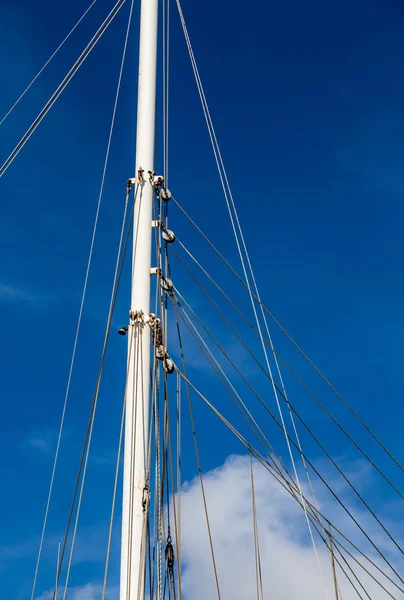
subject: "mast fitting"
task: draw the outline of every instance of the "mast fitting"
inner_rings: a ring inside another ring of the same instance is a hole
[[[148,509],[150,502],[150,490],[147,484],[146,485],[143,490],[142,504],[143,512],[146,513]]]
[[[154,313],[150,313],[149,317],[147,321],[150,327],[152,335],[153,343],[155,347],[155,357],[163,363],[163,368],[166,373],[170,374],[174,372],[175,368],[173,361],[170,358],[166,349],[163,343],[163,336],[161,326],[161,319],[157,318]]]
[[[144,315],[143,311],[136,311],[130,310],[129,314],[130,320],[130,325],[134,325],[137,323],[143,323],[145,322]]]
[[[162,237],[165,242],[169,244],[173,243],[175,240],[175,235],[173,231],[162,227]]]
[[[173,284],[172,280],[166,277],[160,273],[160,284],[163,290],[167,291],[168,293],[172,293],[173,291]]]
[[[164,201],[169,201],[172,195],[170,190],[168,188],[162,187],[159,191],[159,198]]]
[[[132,186],[136,184],[137,181],[136,178],[130,178],[127,180],[127,184],[126,189],[128,194],[130,193]]]

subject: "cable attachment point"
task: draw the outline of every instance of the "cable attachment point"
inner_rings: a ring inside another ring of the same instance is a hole
[[[153,171],[153,181],[152,181],[155,192],[157,196],[158,196],[161,189],[163,188],[164,184],[164,177],[161,175],[156,175]]]
[[[163,368],[168,375],[174,372],[175,368],[173,361],[170,359],[166,349],[163,343],[163,338],[161,326],[161,321],[154,313],[150,313],[148,320],[148,323],[150,327],[152,335],[153,343],[155,347],[155,355],[156,359],[162,361],[163,365],[162,364]]]
[[[143,490],[142,504],[143,512],[147,512],[149,506],[150,500],[150,491],[148,486],[146,485]]]
[[[158,344],[160,345],[156,345],[155,350],[155,355],[158,360],[164,360],[167,355],[165,348],[162,344]]]
[[[153,173],[153,185],[157,192],[158,191],[159,191],[163,185],[164,183],[164,177],[161,175],[155,175],[155,173]]]
[[[175,560],[174,549],[172,543],[172,539],[170,533],[170,527],[168,527],[168,533],[166,546],[165,551],[165,557],[167,565],[167,568],[170,574],[170,580],[174,573],[173,572]]]
[[[168,374],[172,374],[175,370],[175,366],[173,361],[166,354],[166,356],[163,361],[163,367],[164,371]]]
[[[132,186],[136,184],[136,178],[129,178],[127,181],[126,190],[128,194],[129,194],[132,188]]]
[[[138,179],[139,183],[140,181],[144,182],[144,169],[141,168],[143,167],[139,167],[138,172]]]
[[[169,243],[173,243],[175,240],[175,235],[173,231],[168,229],[162,228],[162,237],[165,242],[171,244]]]
[[[161,275],[160,278],[160,284],[163,290],[168,291],[166,292],[172,293],[173,291],[173,284],[172,280],[168,278],[163,275]]]
[[[172,196],[172,195],[169,189],[164,187],[162,187],[159,192],[159,196],[160,200],[167,201],[169,201]]]
[[[135,311],[131,310],[129,313],[130,320],[130,324],[133,325],[135,325],[137,323],[144,323],[144,313],[141,311]]]
[[[151,331],[152,335],[153,343],[156,348],[162,345],[162,336],[161,321],[154,313],[150,313],[148,321]]]

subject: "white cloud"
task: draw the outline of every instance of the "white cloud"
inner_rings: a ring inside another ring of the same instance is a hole
[[[326,595],[307,531],[307,527],[301,508],[259,464],[254,463],[254,473],[264,594],[264,598],[311,600],[324,600]],[[254,552],[250,468],[249,458],[245,456],[230,456],[222,466],[205,474],[204,481],[222,600],[249,600],[256,597],[256,582]],[[182,588],[184,600],[203,600],[217,598],[216,588],[199,480],[196,478],[182,486],[181,505],[181,526]],[[354,526],[326,493],[316,494],[320,509],[358,545],[363,543]],[[99,582],[69,588],[68,600],[100,600],[101,587]],[[326,582],[329,600],[334,600],[332,571],[327,551],[322,541],[317,538],[317,548]],[[350,560],[372,600],[387,600],[387,594],[358,567]],[[358,462],[352,465],[350,477],[360,486],[370,488],[372,480],[366,465]],[[380,531],[366,514],[354,506],[350,506],[356,517],[377,542],[386,542],[380,536]],[[343,600],[355,600],[359,597],[337,566],[339,584]],[[382,581],[396,600],[404,600],[404,595],[386,581]],[[109,587],[108,600],[115,600],[119,597],[118,586]],[[97,541],[88,539],[88,547],[93,560]],[[35,598],[37,600],[52,600],[52,589]],[[337,492],[346,500],[348,496],[346,487],[340,486]],[[381,561],[372,553],[372,559],[383,568]],[[119,547],[112,553],[119,557]],[[394,557],[390,544],[389,558]],[[364,591],[359,589],[362,597],[367,597]],[[99,555],[97,560],[103,560],[104,556]],[[401,524],[396,522],[396,532]]]
[[[300,507],[270,476],[262,466],[255,464],[254,469],[264,592],[264,597],[285,600],[297,598],[301,600],[323,600],[325,596],[324,587],[307,533],[304,516]],[[222,599],[243,600],[256,597],[255,569],[249,458],[235,456],[229,458],[223,466],[206,474],[204,479]],[[206,524],[198,478],[184,487],[182,494],[182,555],[183,567],[182,584],[184,596],[193,600],[203,600],[217,597]],[[334,598],[331,567],[326,548],[319,539],[317,547],[325,577],[330,599]],[[363,572],[355,569],[373,600],[383,600],[388,596]],[[344,600],[356,600],[358,596],[340,571],[339,582]],[[392,585],[386,586],[398,600],[404,598]],[[329,515],[328,506],[324,507]]]
[[[47,428],[49,429],[33,430],[22,440],[21,445],[24,451],[33,452],[41,454],[48,454],[55,448],[57,437],[57,429]]]
[[[92,584],[90,583],[82,586],[69,587],[67,596],[69,600],[100,600],[102,593],[102,586],[97,584]],[[52,600],[54,589],[52,588],[43,593],[39,596],[34,599],[36,600]],[[115,587],[109,587],[106,594],[106,599],[111,600],[118,597],[118,589]],[[64,587],[60,587],[58,591],[58,598],[63,596]]]
[[[10,302],[15,302],[19,301],[26,302],[35,302],[36,298],[32,294],[25,290],[16,286],[3,283],[0,283],[0,300]]]

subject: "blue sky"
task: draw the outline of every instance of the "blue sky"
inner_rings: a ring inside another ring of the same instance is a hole
[[[332,6],[320,1],[278,3],[205,1],[202,6],[185,1],[183,8],[234,195],[264,302],[399,459],[404,460],[402,434],[404,385],[401,378],[404,226],[402,164],[404,156],[403,6],[397,1],[343,0]],[[66,381],[109,127],[129,5],[120,14],[63,95],[0,182],[1,305],[0,436],[2,491],[0,502],[0,597],[15,600],[28,597]],[[138,16],[136,10],[101,213],[55,493],[38,593],[50,588],[57,541],[63,531],[100,356],[127,178],[133,174],[135,129],[137,37]],[[183,37],[173,5],[170,106],[170,187],[174,195],[239,271],[238,258]],[[126,343],[114,334],[110,343],[97,420],[73,586],[100,580],[109,508],[125,370]],[[83,12],[84,4],[75,0],[63,6],[45,0],[36,4],[20,0],[2,3],[0,46],[0,119]],[[1,162],[7,157],[113,4],[98,0],[91,13],[1,128]],[[275,330],[276,346],[400,487],[399,474]],[[170,206],[170,226],[251,317],[248,299],[176,209]],[[229,454],[243,450],[198,402],[196,412],[204,470],[220,466]],[[173,260],[175,282],[265,394],[266,384],[200,295],[178,263]],[[291,399],[334,454],[347,464],[359,458],[287,376]],[[193,377],[231,414],[233,409],[188,339]],[[365,491],[382,515],[396,506],[387,489],[376,481]],[[122,284],[113,327],[117,328],[127,321],[129,278]],[[195,476],[195,464],[187,418],[183,441],[190,449],[184,460],[184,479]],[[284,442],[271,423],[258,411],[280,453],[286,457]],[[306,449],[313,461],[322,459],[318,449],[302,434]],[[260,345],[236,322],[258,354]],[[116,581],[117,552],[111,574],[112,586]]]

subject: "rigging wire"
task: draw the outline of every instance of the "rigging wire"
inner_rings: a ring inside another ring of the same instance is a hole
[[[404,496],[400,491],[361,447],[343,427],[339,422],[325,406],[304,383],[279,353],[275,351],[277,356],[297,381],[320,407],[362,455],[397,494],[400,498],[404,500]],[[186,270],[206,296],[217,311],[249,353],[266,376],[268,376],[264,368],[242,339],[217,305],[210,296],[194,274],[175,249],[171,246],[171,251],[174,253]],[[187,254],[202,271],[211,282],[226,299],[255,333],[258,335],[257,329],[218,284],[177,237],[176,240]],[[264,340],[267,345],[268,341]]]
[[[45,117],[81,66],[90,53],[109,26],[122,7],[126,0],[118,0],[117,2],[93,37],[78,58],[42,109],[31,125],[0,168],[0,178],[4,175],[6,171]]]
[[[218,410],[198,389],[188,378],[188,377],[175,366],[177,372],[187,385],[188,384],[218,417],[241,442],[249,452],[253,452],[254,455],[264,467],[272,474],[288,493],[292,495],[302,508],[303,507],[299,498],[298,489],[294,494],[272,472],[267,462],[259,453]],[[386,573],[354,544],[333,524],[333,528],[360,554],[399,590],[404,593],[404,590],[398,586],[396,582],[389,577]],[[383,585],[370,573],[366,569],[352,554],[349,555],[384,589]],[[320,515],[326,520],[328,524],[332,523],[319,512]],[[306,498],[307,505],[314,509],[314,508]],[[380,550],[376,548],[379,554],[387,561],[383,556]],[[339,541],[338,545],[346,550]],[[321,522],[314,516],[321,527]],[[388,591],[387,593],[394,598]],[[333,538],[336,544],[337,540]],[[388,562],[386,563],[392,568]],[[397,575],[400,580],[402,579]]]
[[[358,589],[353,582],[339,560],[338,560],[333,553],[333,570],[336,562],[340,568],[350,584],[360,599],[361,598],[363,600],[363,596],[361,595]],[[359,578],[354,571],[346,559],[340,551],[339,554],[343,560],[351,573],[370,600],[372,600],[363,585]],[[314,527],[322,540],[328,548],[326,537],[323,536],[314,522]],[[338,600],[338,584],[334,577],[335,590],[337,595],[335,600]],[[379,584],[382,588],[384,587],[380,584]],[[339,593],[342,600],[340,592]],[[331,537],[330,542],[331,544]]]
[[[333,541],[337,551],[341,556],[342,554],[340,548],[355,562],[356,562],[367,575],[372,578],[374,582],[378,584],[393,600],[397,600],[387,589],[352,553],[333,536],[332,537]],[[400,591],[403,592],[403,590],[391,579],[374,563],[367,556],[362,553],[363,557],[365,558],[383,575]]]
[[[171,249],[172,250],[200,288],[232,331],[237,338],[255,361],[267,378],[268,376],[267,372],[231,324],[198,280],[172,246]],[[199,263],[197,263],[203,271],[208,277],[225,296],[226,298],[234,307],[254,330],[256,333],[256,329],[238,308],[218,285],[203,268]],[[311,493],[315,508],[318,513],[318,507],[311,482],[310,477],[308,477]],[[192,310],[192,309],[183,297],[182,299],[195,316],[198,318]],[[258,426],[257,426],[260,432],[263,436],[266,442],[270,445],[267,439]],[[304,457],[302,458],[307,473],[307,466]],[[325,536],[325,531],[320,518],[320,523]],[[244,406],[251,418],[253,417],[244,404]],[[283,467],[288,475],[290,478],[290,476],[284,464]],[[329,552],[330,560],[332,564],[332,556]],[[251,425],[249,425],[256,435]],[[181,243],[180,241],[180,245],[185,248]],[[261,440],[258,441],[262,444]],[[185,249],[188,253],[190,252]]]
[[[259,454],[216,409],[207,402],[208,404],[219,417],[245,446],[259,461],[282,486],[298,502],[302,509],[303,507],[295,484],[292,479],[290,484],[281,473],[281,480],[274,474],[269,464]],[[320,537],[326,544],[328,551],[328,545],[325,537],[322,536],[316,525],[316,521],[320,526],[322,531],[324,530],[321,519],[324,519],[331,528],[331,522],[315,507],[306,499],[307,504],[314,513],[310,515],[310,519]],[[385,572],[356,546],[333,524],[334,529],[361,555],[376,569],[394,585],[398,589],[404,592]],[[382,584],[363,566],[361,562],[344,547],[339,541],[334,538],[334,542],[338,544],[343,550],[349,554],[366,573],[372,577],[377,584],[393,598],[394,598]],[[216,372],[216,369],[199,342],[196,340],[201,349]],[[199,395],[206,401],[199,391],[196,390]],[[291,483],[296,487],[292,490]],[[337,562],[343,571],[342,566]],[[181,319],[184,318],[180,313]],[[351,581],[349,577],[347,576],[348,580]]]
[[[384,451],[400,470],[404,472],[404,468],[400,463],[368,426],[340,393],[336,389],[332,384],[303,350],[265,305],[253,294],[255,300],[261,305],[263,309],[272,320],[298,351],[345,406],[364,428],[378,445]],[[176,199],[173,197],[171,199],[198,232],[243,286],[247,289],[247,285],[243,279],[220,252],[196,223],[190,216]],[[176,239],[179,243],[202,270],[206,273],[196,260],[180,241],[177,236]],[[218,288],[225,296],[229,299],[223,291]]]
[[[208,360],[213,367],[216,373],[218,374],[217,372],[217,368],[213,366],[212,359],[214,361],[221,371],[223,376],[227,381],[228,385],[232,388],[235,393],[237,394],[226,376],[223,372],[212,354],[207,347],[205,343],[204,342],[205,349],[206,347],[211,357],[211,359],[207,356],[206,351],[202,350],[207,357]],[[321,522],[318,517],[317,521],[318,520],[321,526],[323,526]],[[298,501],[301,507],[303,508],[303,507],[302,503]],[[198,345],[201,347],[199,342],[197,341]],[[203,343],[203,340],[199,337]],[[251,447],[249,447],[250,449],[250,453],[251,451]],[[219,374],[219,378],[222,379],[220,376]],[[295,495],[295,499],[297,499]]]
[[[265,444],[274,452],[275,452],[272,446],[245,403],[232,384],[210,349],[184,310],[182,310],[181,318],[185,317],[188,324],[184,321],[189,330],[188,323],[192,328],[193,332],[190,331],[205,355],[208,361],[222,382],[225,381],[229,389],[230,396],[245,419],[247,423],[267,454],[273,462],[275,469],[283,476],[278,466],[273,459],[269,451],[265,446]],[[290,474],[278,455],[276,455],[280,463],[291,480],[292,478]],[[174,298],[175,303],[174,307],[176,311],[179,304]],[[176,290],[180,298],[182,299],[181,294]],[[262,436],[263,440],[259,437],[258,433]],[[247,417],[251,418],[251,424]]]
[[[264,341],[259,318],[250,284],[244,257],[245,256],[259,303],[261,304],[258,288],[236,208],[212,120],[190,40],[181,6],[180,0],[176,0],[178,10],[200,98],[214,154],[235,239],[256,322],[267,367],[271,379],[273,391],[284,433],[287,447],[296,481],[301,494],[302,502],[304,503],[300,480],[296,466],[285,423],[282,409],[275,384],[269,359]],[[276,356],[264,311],[261,306],[261,311],[278,375],[288,409],[297,442],[298,447],[301,451],[301,446],[293,415],[289,407],[288,400],[278,361]],[[324,584],[326,600],[328,598],[328,593],[320,561],[306,508],[304,513],[320,575]],[[304,463],[302,451],[300,453],[305,471],[313,497],[314,493],[308,470]],[[241,239],[240,246],[239,234]]]
[[[291,447],[289,441],[290,437],[287,432],[280,403],[268,358],[254,299],[246,269],[244,259],[234,221],[236,221],[255,290],[255,294],[261,307],[261,311],[279,379],[280,379],[283,394],[282,395],[286,402],[297,442],[297,446],[300,453],[307,478],[315,503],[315,497],[308,470],[306,465],[294,419],[287,396],[277,357],[275,353],[265,313],[264,313],[255,277],[241,227],[219,147],[200,78],[179,0],[177,0],[177,5],[198,89],[212,145],[232,226],[253,310],[270,378],[272,382],[273,389],[289,453],[302,501],[306,519],[320,573],[324,584],[326,598],[328,594],[323,574],[311,528]]]
[[[180,537],[179,524],[179,511],[180,507],[178,504],[178,490],[177,493],[177,501],[174,491],[174,474],[172,450],[172,444],[170,430],[170,417],[168,411],[168,426],[169,450],[170,448],[169,454],[171,477],[171,483],[173,499],[173,504],[174,522],[176,542],[177,552],[177,563],[178,585],[178,592],[179,600],[182,600],[181,569]],[[175,585],[173,585],[173,589],[174,599],[175,600]],[[174,579],[174,573],[173,576]]]
[[[167,373],[164,369],[163,379],[164,389],[164,457],[162,481],[161,503],[164,503],[164,484],[165,480],[164,471],[167,479],[167,509],[168,531],[166,550],[165,552],[167,561],[167,556],[168,540],[171,540],[170,531],[170,504],[169,481],[169,470],[171,473],[171,483],[174,524],[177,553],[178,590],[179,598],[181,600],[182,596],[181,586],[180,555],[180,547],[176,499],[175,494],[175,487],[173,463],[169,406]],[[159,307],[161,319],[161,337],[166,349],[168,341],[168,304],[167,293],[158,282],[156,285],[156,302],[158,297],[158,291],[160,291],[159,300]],[[159,264],[160,274],[166,277],[170,275],[170,268],[167,249],[167,243],[162,244],[162,230],[161,227],[156,232],[156,254],[157,264]],[[157,201],[158,213],[158,221],[163,222],[162,217],[162,203],[165,211],[164,222],[167,223],[168,216],[167,205],[159,200]],[[176,596],[175,587],[175,578],[172,563],[169,579],[173,592],[174,600]],[[170,565],[167,563],[165,568],[170,570]],[[171,596],[171,590],[169,586],[169,596]]]
[[[257,514],[255,492],[254,478],[253,463],[253,456],[250,451],[250,468],[251,484],[252,506],[253,520],[254,542],[254,550],[255,558],[256,574],[257,600],[264,600],[263,590],[261,562],[259,540],[258,529]]]
[[[163,171],[165,186],[168,187],[169,150],[169,140],[168,136],[169,132],[169,81],[170,47],[170,0],[163,0],[162,4],[163,22],[162,32],[163,34],[162,48],[163,58],[163,65],[162,69],[163,73],[163,153]]]
[[[286,481],[288,486],[292,485],[284,476],[280,468],[282,467],[290,481],[294,484],[292,477],[284,463],[273,447],[264,433],[255,420],[248,408],[234,388],[210,350],[197,331],[198,337],[200,341],[196,340],[195,334],[191,332],[194,338],[222,383],[226,381],[225,385],[230,396],[233,401],[258,441],[262,446],[269,459],[272,463],[273,467],[280,477]],[[179,304],[173,295],[174,309],[177,311]],[[183,314],[179,313],[182,320],[184,320]],[[275,456],[280,466],[276,462],[273,456]],[[186,323],[187,329],[189,329],[189,325]],[[248,416],[252,420],[249,422]],[[257,430],[262,438],[258,435]]]
[[[117,490],[119,475],[119,471],[124,428],[125,420],[125,415],[128,381],[128,369],[132,356],[133,336],[130,337],[126,374],[124,395],[122,412],[119,436],[114,483],[109,527],[106,557],[102,593],[101,600],[105,600],[109,563],[111,544],[113,529],[113,523],[114,519]]]
[[[307,456],[304,453],[304,457],[307,463],[333,496],[366,538],[381,557],[391,569],[401,582],[404,583],[404,581],[393,566],[362,527],[352,513],[344,504]],[[224,355],[229,362],[256,397],[277,425],[282,429],[282,425],[278,419],[248,381],[240,371],[228,355],[214,337],[210,330],[205,327],[199,317],[193,313],[211,338]],[[190,384],[205,402],[216,410],[203,395]],[[293,438],[288,434],[289,439],[293,446],[297,449],[297,445]],[[351,485],[357,496],[361,497],[358,491]],[[181,307],[180,314],[185,312]],[[188,328],[192,336],[192,330]],[[365,503],[363,504],[370,510]],[[188,324],[184,321],[186,325]]]
[[[213,566],[218,600],[220,600],[221,596],[216,561],[208,511],[204,484],[199,451],[193,411],[190,392],[187,378],[182,372],[176,369],[180,376],[184,378],[189,411],[192,431],[194,442],[197,465],[200,482],[206,520]],[[177,336],[180,350],[182,367],[186,375],[185,358],[177,311],[175,312]]]
[[[50,505],[51,500],[56,469],[57,465],[67,406],[70,390],[81,324],[85,301],[94,247],[103,195],[106,174],[109,162],[110,149],[114,128],[117,108],[120,92],[123,69],[125,61],[127,45],[133,9],[134,0],[132,0],[120,68],[114,104],[111,121],[107,145],[96,210],[90,246],[85,275],[75,335],[66,388],[61,420],[59,429],[54,461],[52,471],[50,485],[41,536],[31,596],[31,600],[33,600],[35,592],[37,578]],[[83,19],[96,0],[94,0],[81,19]],[[128,192],[125,203],[125,220],[128,198]],[[79,24],[79,20],[75,27]]]
[[[330,549],[332,568],[334,587],[335,596],[335,600],[339,600],[339,589],[335,564],[335,558],[333,549],[333,545],[331,531],[331,527],[329,527],[329,539]]]
[[[177,436],[176,435],[177,461],[176,469],[177,477],[177,494],[178,516],[178,530],[177,553],[180,561],[181,553],[181,411],[182,407],[181,388],[181,380],[177,372],[176,377],[176,414]]]
[[[267,356],[259,321],[255,308],[254,298],[256,298],[261,307],[262,316],[264,320],[271,348],[277,368],[283,390],[283,396],[288,406],[296,437],[297,433],[292,412],[285,392],[278,361],[274,350],[262,305],[248,253],[234,203],[219,149],[203,90],[186,27],[179,1],[177,0],[177,4],[196,80],[212,143],[213,149],[215,156],[232,225],[242,265],[247,288],[249,292],[265,356],[270,377],[273,379]],[[244,259],[240,247],[232,213],[230,209],[229,200],[226,193],[229,193],[230,202],[232,206],[246,256],[255,288],[255,294],[253,299],[248,277],[244,263]],[[286,439],[292,462],[293,462],[293,457],[289,443],[289,438],[283,420],[282,412],[274,385],[274,391]],[[372,513],[382,527],[396,545],[401,550],[395,541],[373,513]],[[302,454],[299,440],[297,436],[298,448]],[[296,470],[294,466],[295,473],[297,478]]]
[[[65,552],[78,490],[80,481],[82,474],[91,425],[94,420],[94,415],[98,400],[98,394],[109,336],[112,319],[123,269],[124,261],[126,254],[133,217],[134,207],[136,200],[138,187],[136,189],[135,198],[133,204],[130,220],[124,246],[122,253],[118,274],[116,279],[114,275],[114,284],[112,290],[112,301],[110,305],[110,309],[105,332],[103,348],[97,377],[96,388],[94,394],[82,452],[72,500],[67,524],[63,544],[56,581],[59,582]],[[52,600],[55,600],[55,589],[52,598]],[[126,203],[125,205],[125,213],[126,211]]]
[[[126,399],[128,379],[128,368],[127,366],[123,406],[117,456],[115,477],[109,529],[107,551],[102,594],[102,600],[105,600],[110,551],[116,498],[122,442],[125,419]],[[118,101],[126,55],[128,41],[132,19],[134,4],[134,0],[132,0],[130,7],[126,32],[122,56],[114,105],[110,133],[107,146],[107,156],[104,165],[100,195],[101,197],[103,191],[110,148]],[[131,334],[130,339],[128,357],[128,366],[131,360],[132,346],[133,337]],[[131,225],[128,229],[128,234],[130,233]],[[130,225],[133,223],[131,217]]]
[[[86,10],[70,31],[52,54],[39,71],[24,90],[1,120],[0,125],[2,125],[7,118],[16,107],[38,78],[53,59],[62,47],[72,34],[89,12],[94,5],[97,0],[93,0]]]
[[[170,432],[171,428],[170,424],[169,403],[167,379],[167,373],[164,371],[164,396],[165,400],[164,415],[165,426],[164,427],[164,459],[163,474],[165,470],[166,479],[167,499],[167,512],[168,532],[166,550],[165,552],[167,564],[165,568],[169,570],[169,578],[173,591],[174,600],[176,596],[175,589],[175,577],[172,563],[170,570],[169,558],[166,555],[171,553],[167,550],[171,537],[170,532],[171,528],[170,517],[170,504],[169,481],[169,474],[171,473],[172,500],[175,537],[177,549],[177,565],[179,598],[182,599],[179,545],[177,511],[175,495],[173,462],[172,451],[172,445]],[[161,481],[164,482],[164,473]],[[174,560],[174,554],[171,558]],[[170,596],[170,587],[169,594]]]
[[[66,599],[76,537],[86,476],[94,423],[98,400],[102,374],[112,321],[125,256],[126,255],[127,241],[130,230],[128,227],[127,235],[124,246],[124,251],[122,254],[122,247],[124,240],[124,234],[130,189],[127,187],[124,215],[121,230],[116,262],[106,329],[101,358],[94,396],[92,409],[86,436],[86,449],[83,464],[80,489],[73,532],[66,577],[63,596],[63,600]],[[136,187],[136,191],[134,196],[133,209],[135,205],[137,195],[138,187]]]
[[[156,421],[156,478],[157,532],[157,599],[162,600],[165,592],[163,588],[163,574],[162,554],[164,523],[164,466],[165,456],[163,451],[163,472],[161,469],[161,433],[160,422],[161,418],[160,403],[161,370],[157,365],[155,373],[157,377],[157,383],[158,391],[155,417]],[[160,314],[161,320],[162,340],[165,345],[166,327],[166,314],[164,310],[163,290],[157,281],[156,283],[155,297],[156,309],[156,314]],[[155,241],[156,263],[159,265],[160,273],[163,272],[162,243],[161,228],[154,228],[155,234]],[[161,202],[159,198],[153,207],[155,221],[161,220]],[[165,408],[165,381],[164,379],[164,410]],[[163,445],[165,431],[163,427]],[[156,203],[157,205],[158,214],[156,216]],[[155,358],[156,366],[158,362]],[[166,582],[165,578],[164,587]]]

